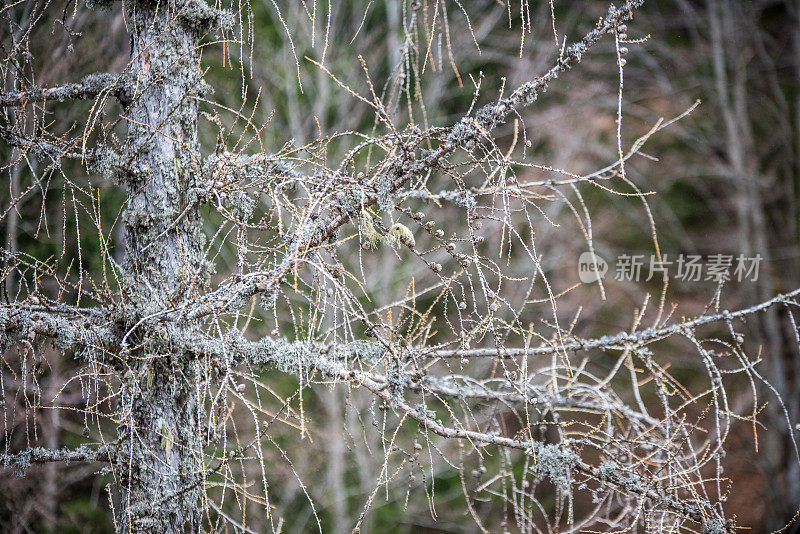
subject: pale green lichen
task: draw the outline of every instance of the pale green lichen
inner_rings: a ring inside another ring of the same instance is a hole
[[[161,445],[165,452],[166,457],[169,458],[174,441],[174,437],[172,432],[170,428],[165,421],[161,421],[159,427],[159,433],[161,436]]]
[[[395,223],[390,229],[388,233],[387,242],[393,246],[403,244],[411,248],[415,248],[415,239],[413,234],[409,228],[400,223]]]
[[[145,371],[147,387],[152,388],[154,381],[154,374],[153,374],[151,366],[147,365],[146,364],[146,369]]]
[[[373,217],[367,210],[362,210],[359,229],[364,244],[369,248],[374,249],[379,243],[383,241],[383,236],[375,229]]]

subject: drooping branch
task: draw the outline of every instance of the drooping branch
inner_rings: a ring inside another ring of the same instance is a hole
[[[604,36],[632,17],[634,10],[643,4],[645,0],[635,0],[618,9],[611,5],[606,17],[582,39],[566,48],[552,68],[543,75],[519,87],[509,96],[479,109],[474,117],[466,116],[453,126],[437,132],[443,141],[437,149],[422,152],[418,159],[411,147],[406,147],[402,139],[397,140],[403,154],[386,163],[383,171],[389,179],[388,193],[395,193],[413,177],[439,167],[443,159],[460,149],[470,150],[510,114],[522,107],[531,105],[547,87],[549,83],[581,61],[587,51]],[[360,195],[353,191],[321,208],[320,212],[329,211],[329,215],[312,216],[287,243],[287,252],[282,261],[268,273],[255,273],[230,282],[181,309],[181,317],[195,319],[243,307],[251,296],[259,294],[274,298],[287,275],[310,253],[331,238],[340,227],[359,216],[363,208],[378,202],[379,193]]]
[[[342,365],[340,369],[331,368],[326,371],[332,377],[358,384],[392,406],[395,410],[417,422],[420,428],[445,438],[463,440],[476,444],[484,444],[522,451],[533,458],[534,469],[556,484],[563,484],[574,473],[579,473],[597,481],[602,485],[626,495],[634,495],[650,501],[654,507],[665,507],[680,515],[702,524],[707,531],[726,533],[731,531],[711,507],[700,507],[697,500],[680,500],[649,488],[645,481],[631,478],[629,473],[622,473],[605,465],[596,467],[582,460],[568,442],[550,444],[539,441],[510,438],[493,433],[469,430],[463,427],[447,427],[434,418],[421,406],[412,406],[404,401],[393,398],[390,389],[359,372],[347,369]],[[718,530],[710,530],[713,526]]]
[[[632,157],[642,154],[642,150],[649,139],[655,134],[667,128],[692,113],[701,104],[699,99],[688,108],[678,115],[667,121],[660,120],[647,132],[632,143],[630,149],[620,158],[605,167],[584,175],[580,175],[568,172],[562,169],[557,169],[518,162],[514,162],[515,165],[528,166],[562,174],[567,177],[556,179],[552,178],[537,180],[529,180],[512,184],[504,184],[504,191],[515,194],[527,194],[532,188],[570,186],[581,183],[607,181],[621,175],[621,169]],[[433,192],[423,189],[400,189],[394,193],[397,199],[407,199],[412,198],[430,201],[459,201],[465,191],[474,197],[497,194],[496,188],[480,186],[467,188],[463,190],[452,189]]]
[[[491,445],[521,451],[531,456],[536,470],[556,483],[570,482],[572,474],[581,474],[605,487],[626,495],[635,495],[650,502],[653,507],[662,507],[707,526],[720,528],[719,532],[729,532],[728,528],[712,508],[700,505],[696,500],[684,500],[653,490],[646,481],[614,468],[610,464],[592,465],[582,460],[576,451],[579,443],[565,442],[552,444],[534,440],[508,437],[492,432],[471,430],[461,425],[450,427],[443,424],[422,405],[412,405],[403,395],[398,395],[396,385],[407,386],[411,389],[426,389],[426,378],[414,379],[410,373],[403,373],[397,378],[389,379],[371,371],[358,368],[357,363],[359,359],[365,366],[381,357],[385,350],[380,344],[360,342],[350,344],[339,351],[309,342],[289,342],[267,338],[254,343],[237,336],[224,340],[216,340],[195,345],[195,351],[215,354],[220,366],[233,365],[243,359],[255,368],[275,367],[293,375],[300,367],[304,374],[314,371],[320,372],[325,378],[344,382],[367,390],[400,414],[414,420],[424,432],[429,432],[448,439],[466,440],[474,445]],[[468,398],[463,392],[433,386],[429,392]],[[654,420],[647,425],[658,424]]]

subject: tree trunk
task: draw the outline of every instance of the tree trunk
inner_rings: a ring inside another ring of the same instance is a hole
[[[141,318],[156,315],[196,292],[196,285],[203,282],[202,240],[195,192],[198,147],[196,88],[201,85],[198,48],[199,34],[185,14],[192,5],[141,1],[128,4],[128,23],[132,31],[131,81],[135,96],[125,115],[128,119],[128,203],[125,217],[126,233],[126,254],[124,288],[129,329]],[[122,355],[126,372],[123,406],[131,408],[120,431],[123,451],[118,466],[121,503],[118,518],[122,532],[192,533],[201,530],[200,498],[204,476],[200,427],[202,405],[196,401],[195,388],[199,378],[197,363],[170,345],[181,326],[172,321],[156,327],[149,321],[141,333],[135,330]]]

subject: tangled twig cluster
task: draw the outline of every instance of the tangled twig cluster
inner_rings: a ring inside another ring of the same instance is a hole
[[[605,39],[613,41],[620,78],[631,41],[626,27],[642,0],[611,8],[581,40],[562,47],[551,68],[489,104],[478,106],[479,82],[469,111],[449,126],[431,126],[388,105],[397,92],[412,96],[432,46],[418,34],[450,30],[427,18],[440,2],[403,2],[404,35],[390,91],[378,92],[363,58],[364,92],[352,89],[321,59],[318,72],[374,115],[372,132],[342,131],[269,151],[261,144],[262,127],[245,113],[213,104],[199,68],[200,33],[220,31],[222,41],[243,44],[241,18],[192,0],[185,2],[128,2],[134,56],[119,75],[96,74],[76,83],[46,88],[35,85],[23,35],[54,6],[34,2],[31,13],[6,6],[13,38],[3,47],[0,135],[14,151],[7,172],[24,167],[33,177],[27,190],[16,190],[2,216],[8,221],[21,198],[41,193],[42,225],[47,225],[48,182],[62,182],[61,204],[74,210],[77,244],[73,266],[21,246],[4,252],[5,304],[0,310],[0,339],[4,353],[1,388],[6,403],[2,463],[19,471],[43,462],[105,462],[114,479],[112,504],[119,530],[169,530],[186,506],[196,506],[205,529],[247,531],[245,508],[261,506],[272,529],[279,532],[285,518],[272,511],[270,482],[279,463],[306,496],[309,492],[290,457],[312,436],[304,396],[330,388],[347,392],[348,410],[377,427],[382,469],[353,529],[362,528],[381,486],[399,485],[426,494],[434,510],[435,465],[457,471],[466,509],[479,530],[488,531],[487,502],[520,531],[578,532],[587,529],[634,529],[642,523],[654,531],[731,532],[735,527],[722,506],[729,491],[722,471],[726,440],[736,420],[758,425],[757,385],[765,382],[739,334],[741,320],[775,306],[795,310],[799,289],[737,312],[710,312],[691,319],[673,319],[660,302],[650,326],[644,326],[648,302],[637,312],[629,332],[586,338],[574,330],[580,311],[564,309],[565,294],[551,282],[536,235],[542,226],[552,226],[546,204],[563,199],[573,211],[591,251],[595,245],[582,187],[636,196],[648,203],[625,170],[651,137],[675,121],[660,122],[625,150],[620,135],[618,157],[597,172],[574,173],[532,163],[523,111]],[[36,413],[65,404],[83,417],[89,438],[79,449],[46,450],[35,445]],[[53,135],[45,123],[51,100],[87,99],[81,125]],[[75,356],[79,364],[57,391],[46,394],[38,386],[41,363],[57,357],[51,351]],[[116,254],[96,179],[123,186],[110,226],[125,231],[126,258]],[[679,345],[705,366],[704,379],[684,385],[664,356]],[[161,59],[147,51],[177,27],[197,40]],[[218,134],[214,153],[204,154],[196,137],[198,116]],[[752,387],[751,404],[732,404],[729,384]],[[85,233],[95,235],[96,272],[90,269]],[[228,112],[242,131],[237,139],[222,126]],[[289,395],[274,385],[277,375],[294,381]],[[300,440],[289,446],[272,433],[288,431]],[[134,464],[149,455],[157,459],[151,472]],[[138,498],[137,484],[154,486],[148,500]]]

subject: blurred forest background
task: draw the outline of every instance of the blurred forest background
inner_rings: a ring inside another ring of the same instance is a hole
[[[659,161],[632,160],[628,170],[641,190],[658,192],[648,198],[662,253],[673,259],[680,254],[759,254],[764,258],[757,281],[730,281],[720,293],[727,309],[746,307],[800,284],[800,1],[663,0],[647,2],[630,25],[629,38],[643,40],[631,48],[624,73],[623,136],[629,142],[649,131],[659,119],[676,117],[701,100],[691,113],[649,140],[645,151]],[[311,18],[305,1],[251,0],[239,39],[248,45],[210,46],[204,50],[205,79],[215,90],[216,100],[261,122],[272,116],[264,135],[266,151],[277,151],[287,143],[304,144],[322,136],[350,130],[369,131],[375,114],[313,63],[324,55],[326,68],[342,82],[359,86],[364,77],[358,54],[364,58],[375,86],[389,95],[398,92],[390,75],[402,59],[404,2],[363,0],[318,2]],[[430,65],[415,77],[427,125],[449,125],[464,114],[480,79],[479,103],[493,101],[504,87],[515,87],[549,68],[565,37],[579,39],[608,8],[603,2],[543,1],[507,5],[500,0],[445,1],[449,27],[431,45]],[[358,517],[374,489],[384,462],[379,437],[356,419],[380,421],[378,411],[370,407],[349,410],[360,401],[323,385],[306,392],[305,410],[314,414],[302,446],[290,447],[292,465],[274,457],[271,485],[274,505],[288,520],[284,532],[314,532],[316,524],[307,491],[326,530],[340,533]],[[616,160],[616,118],[619,81],[612,41],[600,45],[579,68],[562,76],[525,115],[524,126],[531,162],[585,174]],[[800,506],[800,477],[782,408],[766,391],[757,448],[750,423],[737,423],[724,463],[732,488],[726,508],[755,533],[785,526]],[[107,477],[91,465],[63,466],[55,463],[31,468],[24,479],[0,470],[0,530],[19,532],[113,532],[106,491]],[[61,221],[81,204],[96,201],[106,222],[116,220],[121,192],[98,177],[96,199],[76,198],[57,179],[42,185],[3,220],[6,248],[54,260],[63,268],[80,261],[89,272],[102,270],[98,238]],[[54,84],[102,70],[116,72],[126,64],[131,50],[120,10],[90,11],[62,1],[52,2],[44,14],[54,21],[39,25],[29,51],[48,66],[39,72],[38,84]],[[379,491],[362,528],[364,532],[478,532],[468,515],[458,471],[439,461],[433,480],[403,480]],[[653,254],[650,217],[639,199],[593,192],[583,194],[592,217],[595,250],[610,262],[621,254]],[[746,342],[752,355],[767,345],[762,371],[785,400],[793,425],[800,421],[800,359],[794,334],[779,308],[748,321]],[[662,282],[621,282],[605,278],[606,301],[588,286],[564,296],[563,310],[583,306],[582,321],[591,317],[599,335],[626,330],[646,295],[660,299]],[[574,224],[551,234],[543,227],[537,236],[545,272],[564,289],[573,285],[585,242]],[[50,447],[79,445],[85,438],[85,416],[68,407],[81,404],[80,387],[65,387],[58,400],[66,409],[41,412],[36,439]],[[666,298],[676,317],[703,313],[719,289],[712,281],[675,282],[667,288]],[[31,173],[21,164],[10,167],[0,183],[0,206],[29,187]],[[670,368],[689,384],[702,363],[676,345]],[[59,387],[73,362],[54,357],[40,387]],[[219,129],[212,108],[200,127],[203,146],[213,152]],[[368,277],[368,293],[402,292],[393,277]],[[60,119],[80,123],[92,103],[53,109]],[[297,389],[296,379],[275,377],[273,385],[281,396]],[[297,440],[297,430],[286,425],[272,438],[281,443]],[[31,423],[6,410],[5,428]],[[507,520],[500,514],[483,520],[499,533]],[[234,250],[221,249],[219,260],[233,267],[237,260]],[[547,216],[556,221],[569,203],[553,203]],[[236,145],[236,123],[225,123],[229,147]],[[431,507],[420,484],[435,488],[435,507]],[[405,114],[403,97],[390,97],[396,114]],[[330,144],[330,159],[337,160],[347,148]],[[512,120],[501,129],[508,145],[513,141]],[[12,148],[0,145],[3,166],[12,159]],[[379,255],[368,260],[374,272],[381,272]],[[289,318],[281,327],[287,336],[297,323]],[[540,170],[519,168],[519,180]],[[272,327],[254,324],[251,328],[266,335]],[[254,509],[250,527],[260,524]],[[447,207],[438,214],[447,225]],[[744,388],[742,403],[752,399]]]

